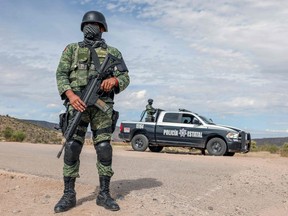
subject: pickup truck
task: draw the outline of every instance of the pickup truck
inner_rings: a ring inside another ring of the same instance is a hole
[[[121,121],[120,128],[119,138],[126,142],[131,142],[132,148],[136,151],[144,151],[148,148],[153,152],[160,152],[165,147],[188,147],[198,149],[200,149],[203,155],[207,151],[209,155],[222,156],[232,156],[237,152],[241,152],[245,153],[249,152],[251,144],[251,137],[249,133],[234,127],[219,125],[212,122],[212,120],[193,112],[183,109],[179,109],[179,111],[167,111],[159,109],[156,109],[155,117],[153,122],[142,121],[145,112],[143,112],[140,121]]]

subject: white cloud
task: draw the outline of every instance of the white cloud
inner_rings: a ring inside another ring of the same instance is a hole
[[[131,95],[132,98],[136,97],[134,98],[142,100],[145,98],[146,94],[146,90],[140,90],[142,91],[135,92],[134,91]]]
[[[50,108],[58,108],[59,106],[59,104],[55,104],[51,103],[52,104],[47,104],[47,106],[45,107]]]
[[[91,3],[92,0],[79,0],[80,4],[83,5],[90,3]]]

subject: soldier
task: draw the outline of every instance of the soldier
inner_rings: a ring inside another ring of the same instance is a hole
[[[83,146],[88,125],[90,124],[93,137],[93,142],[97,155],[97,161],[96,166],[98,170],[100,185],[100,190],[95,203],[110,210],[115,211],[121,209],[115,200],[111,198],[109,190],[110,184],[110,180],[114,173],[112,169],[112,148],[110,142],[112,134],[112,122],[114,93],[118,94],[128,86],[130,81],[127,67],[116,68],[111,76],[104,80],[101,85],[102,92],[101,99],[112,108],[105,112],[95,106],[87,106],[80,98],[81,92],[85,87],[91,75],[96,75],[95,65],[92,60],[89,48],[96,51],[101,65],[107,53],[109,53],[121,59],[122,55],[117,49],[108,45],[102,37],[102,33],[108,31],[107,23],[103,14],[97,11],[90,11],[84,14],[80,28],[84,35],[84,40],[78,43],[72,43],[66,46],[63,52],[56,72],[57,84],[61,98],[66,101],[68,108],[68,112],[72,113],[74,108],[82,113],[81,120],[77,128],[72,140],[67,143],[65,147],[63,172],[64,180],[64,194],[54,208],[55,213],[63,212],[75,207],[76,203],[75,181],[79,174],[79,170],[80,162],[79,157]]]
[[[156,112],[157,111],[153,108],[152,103],[153,105],[153,99],[148,99],[148,104],[146,106],[146,111],[147,115],[146,116],[146,121],[149,122],[153,122],[154,120],[154,116],[153,116]]]

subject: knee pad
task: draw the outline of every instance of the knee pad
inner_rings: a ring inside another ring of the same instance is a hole
[[[83,144],[78,141],[74,140],[67,142],[65,146],[65,151],[64,160],[65,164],[69,165],[70,166],[74,165],[79,159],[79,158],[82,148]]]
[[[105,166],[110,166],[112,163],[112,147],[110,143],[111,142],[106,141],[102,141],[94,145],[95,150],[96,150],[98,161]]]

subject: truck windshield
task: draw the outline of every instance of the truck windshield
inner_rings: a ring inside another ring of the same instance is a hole
[[[214,124],[212,120],[207,118],[203,116],[198,116],[207,124],[215,125],[215,122]]]

